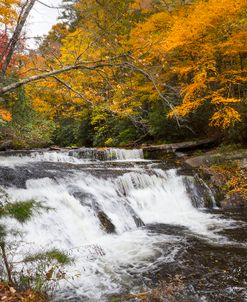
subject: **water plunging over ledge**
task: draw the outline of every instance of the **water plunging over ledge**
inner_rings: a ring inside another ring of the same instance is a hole
[[[246,246],[241,238],[234,236],[240,232],[245,232],[245,225],[241,222],[225,217],[217,210],[213,213],[205,210],[202,194],[193,178],[188,182],[186,176],[179,175],[177,169],[167,169],[164,163],[156,161],[144,161],[142,150],[104,149],[84,148],[66,151],[44,151],[1,153],[0,158],[0,186],[7,191],[11,200],[36,200],[55,210],[35,216],[32,220],[22,227],[25,232],[25,241],[30,243],[28,251],[32,245],[32,252],[37,252],[49,246],[63,250],[75,259],[74,264],[66,268],[68,276],[75,278],[69,283],[61,282],[61,288],[54,301],[82,301],[99,302],[108,301],[111,296],[125,292],[146,290],[156,283],[157,273],[165,278],[175,273],[183,274],[188,278],[183,294],[182,301],[224,301],[238,297],[244,300],[247,294],[245,289],[246,279],[229,271],[235,266],[242,266],[245,260],[240,257],[246,250]],[[232,262],[228,273],[224,273],[227,264],[222,265],[213,276],[210,264],[203,262],[210,254],[213,262],[226,253]],[[195,281],[199,279],[192,274],[205,275],[205,281],[211,278],[210,291],[208,282],[203,287]],[[18,252],[23,255],[27,252],[26,247],[21,247]],[[222,284],[213,284],[222,279],[222,276],[227,276]],[[212,293],[217,294],[220,300],[212,300]],[[199,258],[191,260],[196,252]],[[236,282],[231,285],[231,278]],[[194,277],[190,279],[189,274]]]

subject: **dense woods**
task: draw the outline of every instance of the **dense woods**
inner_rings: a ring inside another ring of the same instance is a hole
[[[246,79],[246,2],[242,0],[189,0],[185,1],[119,0],[63,0],[63,16],[42,41],[36,50],[26,50],[25,30],[22,26],[35,1],[1,0],[0,9],[1,105],[0,109],[1,121],[1,141],[8,142],[9,147],[18,148],[45,146],[53,143],[61,145],[110,146],[130,146],[148,142],[163,143],[205,137],[217,134],[227,141],[244,143],[247,137],[246,121],[247,119],[245,83]]]

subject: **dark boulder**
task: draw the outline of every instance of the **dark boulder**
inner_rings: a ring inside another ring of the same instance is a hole
[[[109,218],[103,211],[99,211],[97,214],[99,221],[100,219],[101,225],[102,227],[105,232],[110,234],[111,233],[116,233],[115,227]]]

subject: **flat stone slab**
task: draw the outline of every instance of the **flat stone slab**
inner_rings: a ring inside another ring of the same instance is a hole
[[[239,161],[241,167],[247,167],[247,150],[242,150],[244,151],[238,151],[226,153],[216,153],[210,154],[208,153],[200,156],[192,157],[186,160],[185,163],[191,166],[192,167],[198,167],[204,165],[222,164],[223,163],[227,161]]]

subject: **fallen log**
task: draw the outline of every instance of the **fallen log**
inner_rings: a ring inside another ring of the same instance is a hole
[[[217,143],[218,139],[219,138],[212,137],[214,138],[209,138],[200,140],[183,142],[170,144],[154,145],[146,145],[142,146],[142,150],[150,152],[155,151],[166,151],[168,152],[187,151],[199,148],[204,148],[214,144]]]

